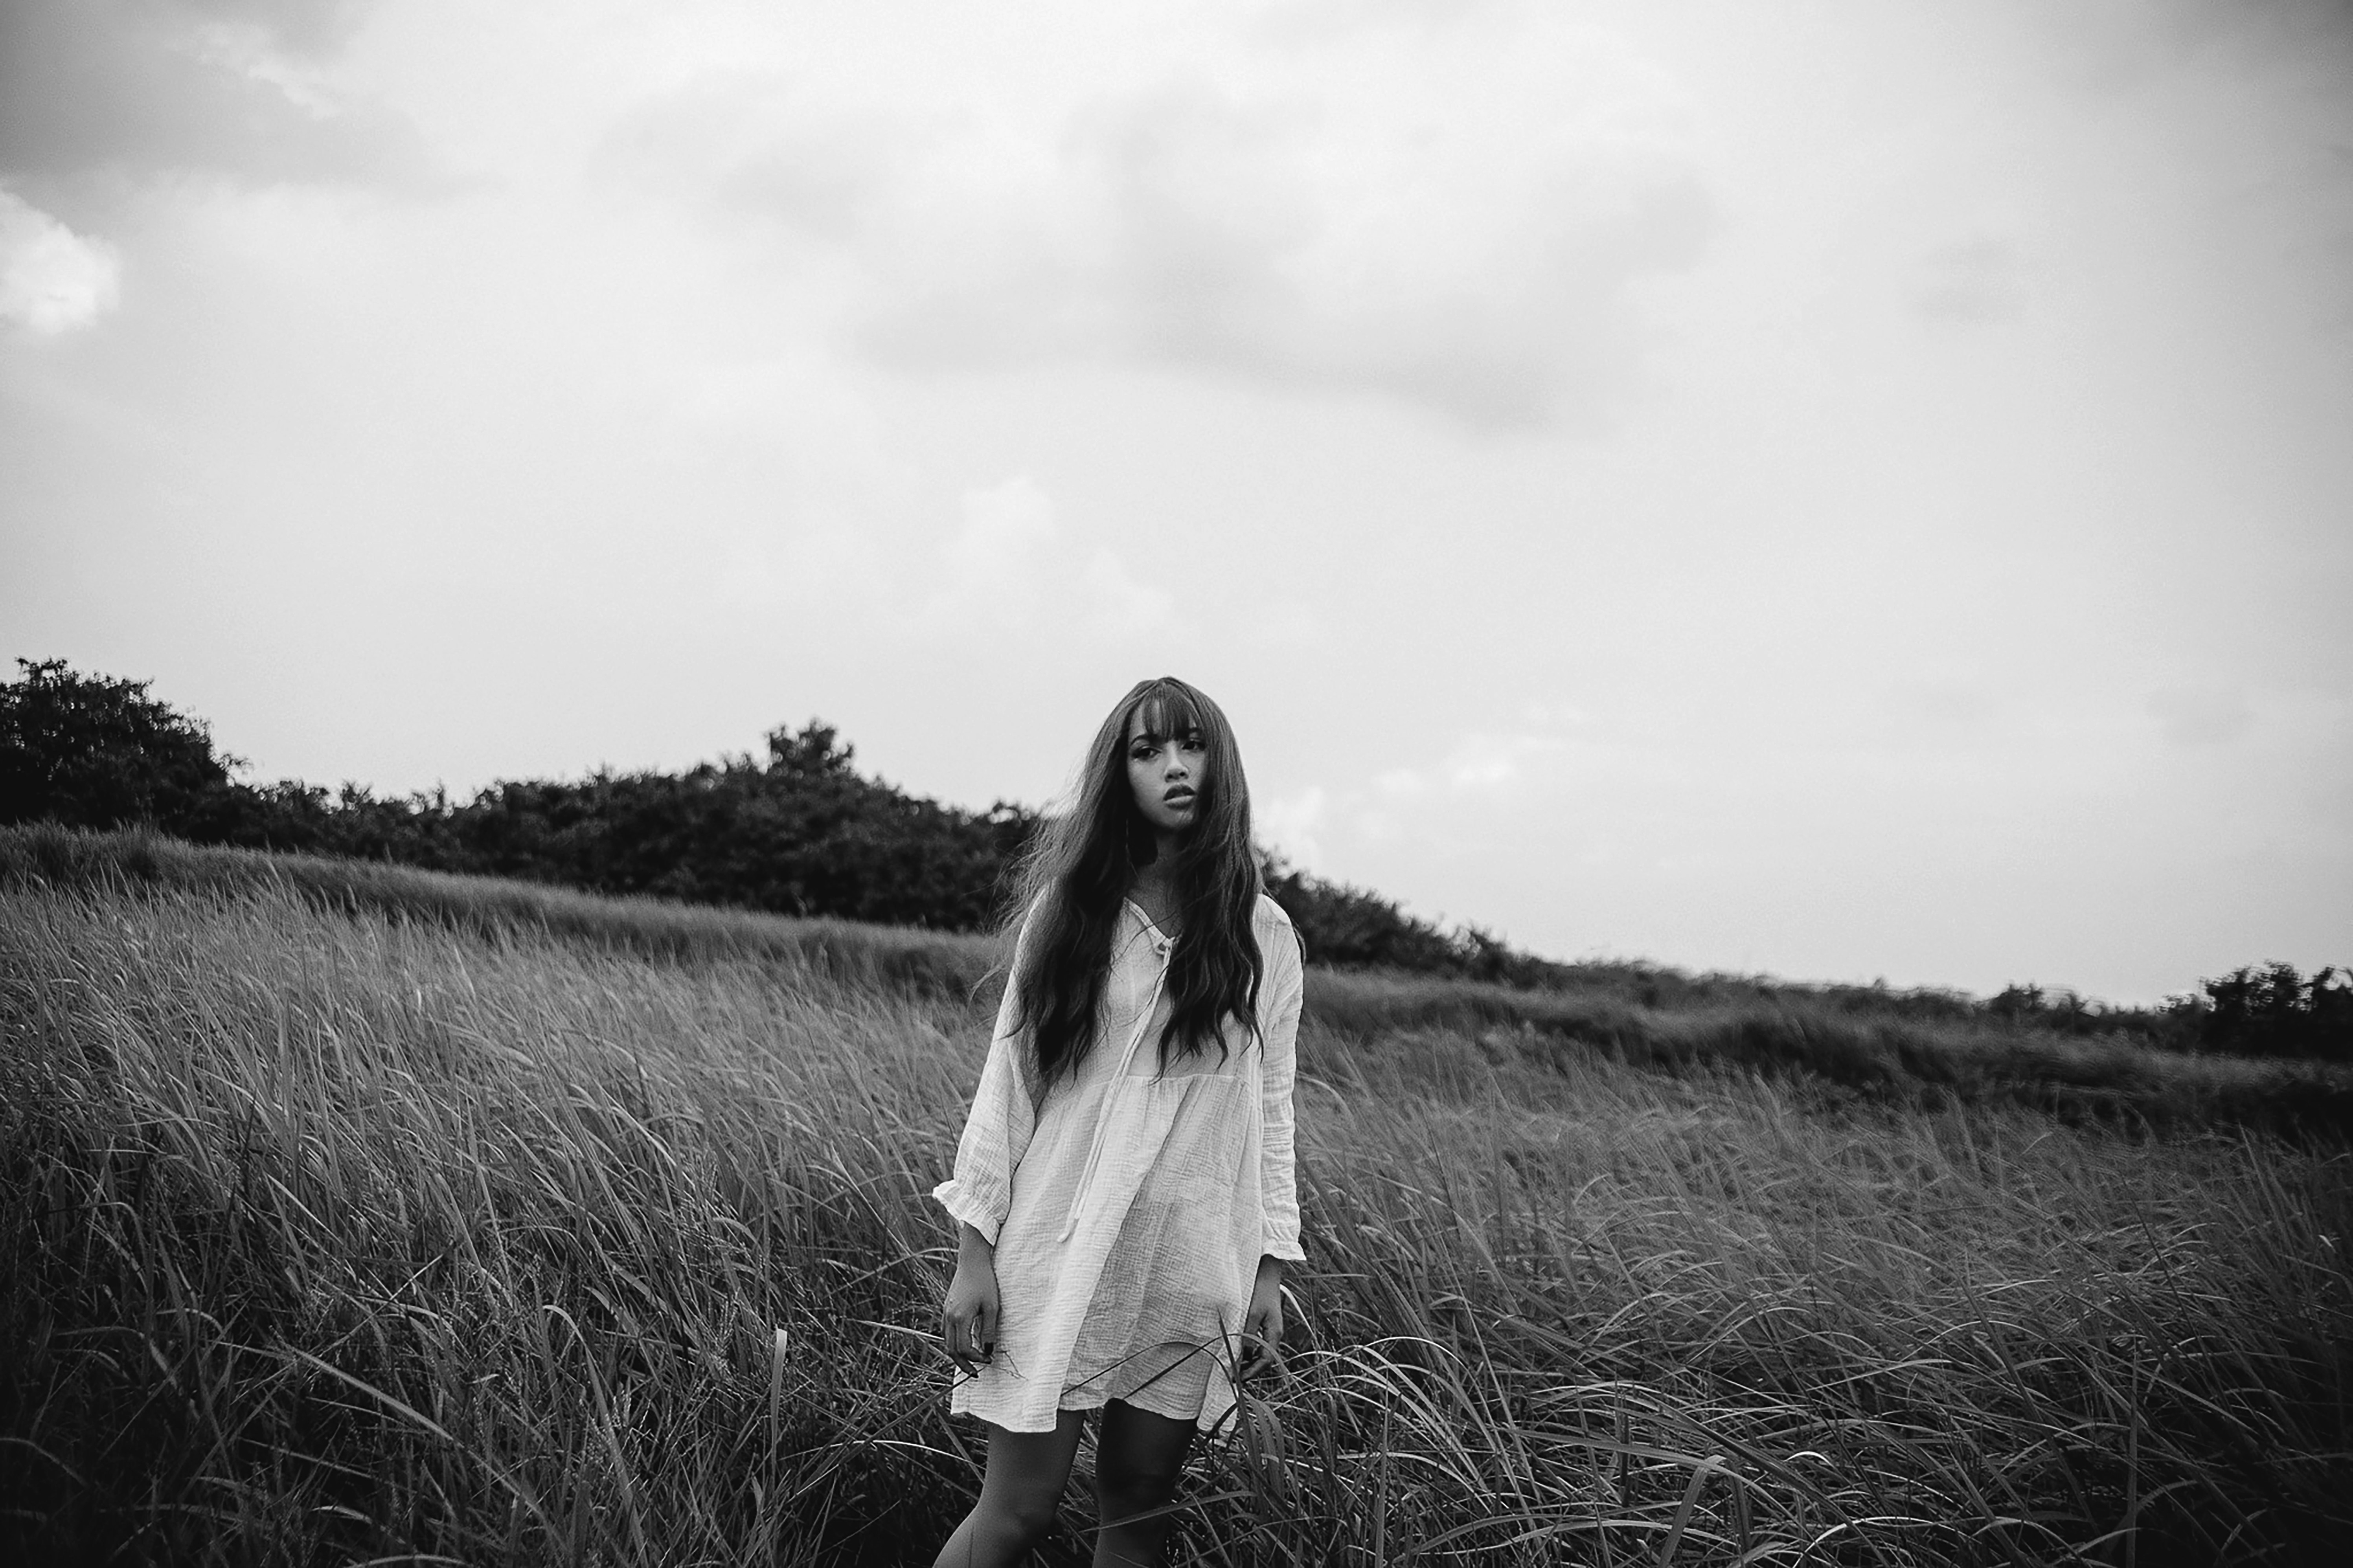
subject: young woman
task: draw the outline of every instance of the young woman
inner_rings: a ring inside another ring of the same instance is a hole
[[[987,1457],[981,1498],[936,1559],[955,1568],[1016,1563],[1051,1525],[1080,1438],[1082,1411],[1099,1408],[1096,1564],[1157,1564],[1172,1521],[1166,1511],[1193,1431],[1215,1427],[1235,1405],[1235,1385],[1275,1366],[1282,1331],[1282,1264],[1302,1258],[1293,1164],[1293,1046],[1303,978],[1299,945],[1286,915],[1261,891],[1241,761],[1225,715],[1195,688],[1168,677],[1136,685],[1107,717],[1088,751],[1074,808],[1054,823],[1029,863],[1011,976],[952,1177],[934,1193],[961,1226],[959,1261],[943,1308],[944,1345],[961,1371],[950,1405],[987,1424]]]

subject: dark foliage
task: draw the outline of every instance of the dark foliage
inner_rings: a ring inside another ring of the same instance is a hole
[[[770,732],[765,760],[733,756],[677,774],[599,773],[579,781],[499,781],[462,804],[439,792],[388,800],[350,783],[335,793],[295,780],[253,786],[231,779],[235,760],[215,753],[206,726],[146,696],[148,683],[76,675],[60,661],[19,662],[23,679],[0,688],[0,822],[52,821],[87,828],[141,825],[189,841],[398,862],[438,870],[490,874],[618,893],[942,929],[981,929],[1000,910],[1001,880],[1036,823],[1035,814],[1008,804],[977,815],[914,796],[855,772],[852,751],[823,722]]]
[[[2242,966],[2222,977],[2204,980],[2200,992],[2170,997],[2161,1008],[2122,1008],[2086,1001],[2072,992],[2028,984],[2009,986],[1982,1005],[1989,1016],[2021,1028],[2078,1037],[2123,1034],[2168,1049],[2353,1063],[2353,973],[2328,965],[2306,980],[2289,963],[2275,962],[2263,966]]]
[[[21,679],[0,687],[0,822],[52,819],[69,826],[104,827],[136,822],[168,823],[190,836],[219,825],[235,759],[216,755],[206,725],[146,695],[151,682],[76,675],[61,660],[18,660]]]
[[[350,782],[335,791],[293,779],[256,785],[232,780],[236,760],[215,753],[206,726],[146,696],[149,683],[77,675],[61,661],[19,662],[25,678],[0,690],[0,823],[48,820],[83,827],[142,826],[195,842],[393,862],[442,871],[494,875],[616,893],[951,930],[983,930],[999,915],[1006,883],[1039,816],[1006,802],[978,815],[914,796],[854,771],[854,751],[823,722],[770,732],[765,761],[733,756],[676,774],[598,773],[580,781],[499,781],[461,803],[439,791],[388,799]],[[1561,983],[1571,969],[1516,952],[1476,927],[1450,933],[1369,891],[1325,881],[1267,858],[1267,889],[1293,918],[1315,963],[1337,966],[1392,968],[1532,987]]]
[[[2178,1010],[2195,1024],[2198,1044],[2205,1049],[2242,1054],[2308,1058],[2341,1063],[2353,1062],[2353,973],[2327,966],[2306,981],[2288,963],[2275,962],[2262,967],[2243,966],[2221,978],[2205,981],[2202,998],[2178,1001]]]
[[[2162,1007],[2121,1007],[2088,1000],[2068,988],[2046,988],[2035,984],[2012,984],[1981,1005],[1989,1016],[2017,1027],[2080,1037],[2116,1035],[2137,1036],[2149,1042],[2172,1048],[2186,1049],[2194,1047],[2194,1032],[2182,1028],[2179,1003]]]

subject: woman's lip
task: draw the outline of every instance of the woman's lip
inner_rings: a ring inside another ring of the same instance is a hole
[[[1196,793],[1188,788],[1167,791],[1164,795],[1164,803],[1172,805],[1189,803],[1196,798]]]

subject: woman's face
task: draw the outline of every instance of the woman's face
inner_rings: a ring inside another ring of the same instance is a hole
[[[1183,833],[1197,823],[1201,795],[1208,786],[1208,756],[1199,729],[1191,727],[1173,737],[1153,733],[1142,712],[1131,721],[1125,750],[1128,777],[1138,812],[1156,833]]]

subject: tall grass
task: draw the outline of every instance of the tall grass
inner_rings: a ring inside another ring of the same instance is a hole
[[[987,1028],[985,944],[448,883],[302,886],[280,861],[198,877],[94,858],[69,876],[19,845],[0,886],[0,1550],[46,1559],[222,1562],[886,1563],[923,1559],[975,1492],[974,1434],[944,1416],[947,1369],[928,1337],[951,1254],[924,1193],[945,1168]],[[1307,1267],[1297,1275],[1292,1370],[1189,1479],[1183,1549],[1207,1563],[2320,1563],[2353,1526],[2353,1285],[2345,1269],[2353,1173],[2338,1146],[2247,1130],[2151,1135],[2012,1104],[1822,1099],[1800,1076],[1693,1058],[1666,1077],[1471,997],[1379,1009],[1377,982],[1320,980],[1300,1049]],[[1050,1561],[1081,1561],[1087,1509],[1075,1500]]]
[[[1928,1109],[1954,1103],[2010,1102],[2140,1130],[2239,1124],[2353,1141],[2353,1070],[2309,1062],[2187,1055],[2150,1048],[2121,1035],[2085,1037],[1970,1014],[1947,994],[1779,987],[1737,977],[1684,975],[1626,965],[1582,965],[1562,985],[1539,991],[1410,974],[1309,970],[1308,1009],[1327,1026],[1362,1040],[1412,1028],[1475,1037],[1488,1055],[1581,1058],[1596,1047],[1620,1062],[1672,1075],[1732,1068],[1786,1079],[1814,1101],[1869,1100]],[[967,997],[988,981],[1004,955],[990,938],[587,894],[556,887],[427,871],[390,864],[194,846],[141,832],[82,833],[38,826],[0,828],[0,883],[235,891],[261,881],[335,912],[383,911],[484,936],[524,930],[612,951],[687,961],[735,957],[806,964],[839,982]]]

